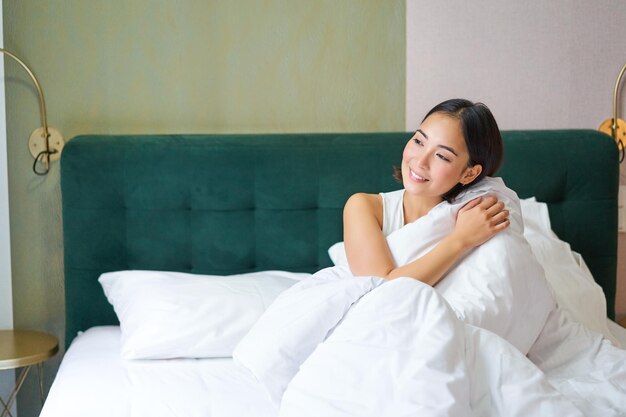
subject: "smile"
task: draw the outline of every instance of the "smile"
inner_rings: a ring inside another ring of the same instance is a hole
[[[415,181],[422,182],[424,182],[429,181],[429,180],[416,174],[413,170],[409,170],[411,179]]]

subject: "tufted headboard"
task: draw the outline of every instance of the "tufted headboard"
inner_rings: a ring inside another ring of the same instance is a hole
[[[402,150],[411,133],[397,133],[237,135],[140,135],[116,136],[86,135],[73,138],[64,149],[61,166],[65,262],[66,340],[68,344],[78,332],[95,325],[114,324],[118,322],[96,279],[106,271],[132,269],[165,270],[224,275],[248,271],[274,269],[312,272],[330,265],[327,248],[342,238],[342,207],[351,193],[390,191],[401,187],[392,178],[392,166],[400,163]],[[500,173],[509,187],[517,191],[521,198],[533,196],[548,203],[553,230],[583,256],[598,283],[605,289],[609,316],[613,317],[616,279],[618,159],[616,146],[608,136],[591,130],[557,130],[551,131],[504,131],[505,160]]]

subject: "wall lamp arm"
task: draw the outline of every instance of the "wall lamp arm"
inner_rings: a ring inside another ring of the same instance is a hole
[[[29,139],[29,148],[31,153],[35,159],[33,166],[33,171],[38,175],[45,175],[49,172],[50,166],[50,162],[59,159],[64,143],[62,135],[55,128],[48,128],[45,102],[43,92],[40,84],[33,72],[21,59],[11,52],[3,48],[0,48],[1,53],[11,58],[21,65],[29,75],[33,82],[37,91],[38,96],[42,127],[34,130]],[[44,171],[37,171],[37,165],[38,161],[42,163],[44,167]]]

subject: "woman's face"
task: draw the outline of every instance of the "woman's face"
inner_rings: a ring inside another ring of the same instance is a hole
[[[468,168],[469,154],[463,135],[460,123],[457,119],[443,113],[434,113],[424,120],[415,134],[407,143],[403,152],[402,171],[403,185],[408,193],[425,197],[439,198],[450,190],[458,183],[467,184],[479,175],[482,169],[479,164]]]

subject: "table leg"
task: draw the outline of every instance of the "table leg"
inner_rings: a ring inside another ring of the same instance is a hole
[[[3,409],[3,416],[5,412],[11,417],[13,417],[12,413],[10,411],[6,411],[8,410],[8,406],[7,405],[1,397],[0,400],[0,404],[2,405]]]
[[[3,400],[2,402],[4,409],[0,417],[5,417],[8,415],[13,417],[10,411],[11,406],[15,400],[17,395],[23,384],[30,369],[30,366],[27,366],[22,369],[15,387],[11,393],[6,403]]]
[[[42,407],[43,405],[45,400],[44,396],[43,377],[43,362],[37,364],[38,376],[39,386],[40,396]]]

